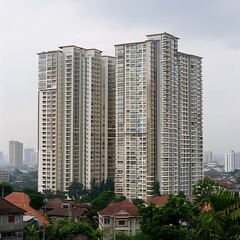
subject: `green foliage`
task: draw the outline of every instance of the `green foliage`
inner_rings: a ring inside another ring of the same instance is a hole
[[[39,233],[36,228],[34,224],[32,224],[28,226],[24,229],[24,239],[27,240],[40,240],[40,236]]]
[[[212,195],[216,188],[217,186],[218,188],[219,184],[210,179],[206,177],[202,180],[199,180],[194,186],[193,191],[193,195],[194,195],[196,200],[195,202],[201,207],[202,207],[210,202],[210,199]]]
[[[186,196],[183,191],[179,191],[179,194],[178,192],[177,197],[186,199]]]
[[[104,189],[102,190],[107,190],[114,191],[114,182],[112,178],[107,178],[107,179],[104,185]]]
[[[58,198],[62,200],[65,200],[67,197],[64,191],[57,190],[55,194],[54,193],[54,198]]]
[[[139,206],[137,205],[141,205],[145,202],[141,199],[133,199],[132,202],[134,205]]]
[[[126,199],[126,197],[124,196],[118,196],[120,197],[115,197],[113,201],[116,202],[120,202]]]
[[[77,222],[71,221],[65,220],[67,219],[62,219],[50,218],[50,222],[47,226],[46,224],[44,231],[45,231],[46,240],[63,240],[72,239],[79,234],[85,235],[90,239],[95,240],[99,238],[100,238],[100,233],[99,231],[94,229],[88,222],[84,221]]]
[[[44,195],[46,199],[51,199],[58,198],[62,200],[65,200],[67,196],[66,195],[64,191],[57,190],[55,194],[51,189],[48,189],[44,191]]]
[[[106,181],[102,181],[101,183],[97,183],[94,178],[93,180],[92,178],[91,187],[91,188],[88,195],[91,200],[95,199],[97,197],[104,191],[112,191],[113,193],[114,189],[114,184],[113,179],[109,178],[108,177]]]
[[[37,190],[37,179],[38,179],[37,175],[37,171],[30,171],[27,173],[21,172],[20,170],[16,169],[10,176],[10,182],[13,187],[15,190],[16,191],[22,191],[22,189],[27,188]]]
[[[139,208],[142,219],[141,225],[142,233],[148,236],[153,240],[168,239],[187,239],[187,230],[191,223],[193,218],[194,218],[194,214],[192,206],[183,198],[179,198],[175,196],[171,196],[165,206],[161,207],[156,207],[153,203],[146,207],[142,206]]]
[[[40,193],[36,193],[38,194],[31,194],[29,195],[30,199],[30,206],[36,210],[39,210],[44,204],[44,195]]]
[[[160,183],[158,181],[154,181],[156,182],[153,182],[153,195],[156,196],[160,196]]]
[[[142,233],[135,235],[131,237],[131,240],[151,240],[150,236],[146,235]]]
[[[97,213],[96,212],[103,209],[111,203],[114,199],[115,195],[112,191],[107,190],[105,191],[104,191],[97,197],[92,201],[92,208],[93,212]]]
[[[117,232],[116,235],[116,240],[131,240],[131,237],[125,233],[123,232]]]
[[[82,184],[78,182],[75,181],[71,183],[68,189],[68,196],[73,199],[75,200],[79,200],[81,196],[85,194],[86,191],[85,190]]]
[[[189,234],[192,238],[195,237],[198,239],[238,239],[240,232],[239,219],[240,221],[240,200],[238,196],[234,193],[232,193],[220,186],[215,186],[207,196],[207,198],[200,195],[196,200],[196,205],[198,200],[200,201],[204,200],[208,207],[206,210],[201,212],[195,219],[193,223],[193,228],[189,232]],[[204,192],[201,193],[203,196]]]
[[[34,194],[38,194],[38,193],[37,189],[29,188],[23,188],[22,191],[23,192],[28,195]]]
[[[13,192],[13,188],[12,185],[11,185],[7,183],[1,183],[0,186],[0,194],[1,198],[2,196],[4,197],[8,195]]]

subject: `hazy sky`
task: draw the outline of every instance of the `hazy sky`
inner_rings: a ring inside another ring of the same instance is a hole
[[[36,149],[37,135],[37,53],[43,51],[54,50],[63,45],[72,44],[87,48],[96,48],[102,50],[104,54],[114,55],[114,44],[145,40],[145,35],[156,33],[167,32],[179,37],[179,50],[188,53],[203,56],[204,118],[204,150],[211,150],[215,153],[223,153],[231,150],[240,151],[240,43],[240,0],[234,0],[118,0],[0,0],[0,44],[1,48],[0,59],[0,151],[8,152],[8,140],[17,140],[23,142],[25,147],[32,147]]]

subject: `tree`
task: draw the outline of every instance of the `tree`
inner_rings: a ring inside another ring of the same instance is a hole
[[[34,224],[32,224],[28,226],[24,229],[24,239],[27,240],[40,240],[40,236],[39,233],[36,228]]]
[[[185,199],[174,196],[170,196],[168,202],[162,207],[156,207],[153,203],[146,207],[142,206],[140,208],[140,213],[142,217],[141,227],[142,233],[148,236],[153,240],[168,239],[187,239],[187,234],[188,226],[191,225],[194,214],[192,206],[188,203]]]
[[[234,193],[228,191],[221,186],[217,186],[210,193],[206,202],[208,207],[203,208],[201,213],[197,216],[195,220],[193,229],[189,232],[191,237],[196,237],[196,239],[202,239],[206,240],[211,239],[237,239],[240,234],[240,228],[239,224],[240,216],[240,201],[239,197]],[[202,198],[198,198],[197,200]]]
[[[116,235],[116,240],[131,240],[131,237],[125,233],[123,232],[117,232]]]
[[[58,198],[62,200],[65,200],[66,199],[66,195],[64,191],[57,190],[55,194],[54,193],[54,198]]]
[[[107,179],[104,186],[104,190],[109,190],[114,192],[114,182],[112,178],[107,178]]]
[[[83,185],[80,183],[75,181],[71,183],[68,189],[68,196],[73,199],[75,200],[79,200],[81,196],[85,193]]]
[[[160,196],[160,183],[158,181],[154,181],[156,182],[153,182],[153,195],[156,196]]]
[[[84,221],[77,222],[71,221],[65,220],[67,219],[62,219],[50,218],[50,222],[49,224],[45,226],[45,232],[46,240],[63,240],[72,239],[79,234],[85,235],[90,239],[94,240],[100,238],[100,232],[92,227],[88,222]]]
[[[151,240],[151,238],[149,236],[142,233],[135,235],[131,237],[131,240]]]
[[[8,195],[13,192],[13,188],[12,185],[11,185],[7,183],[1,183],[0,186],[0,194],[3,198],[4,197]]]
[[[38,210],[45,204],[44,201],[44,195],[40,193],[36,193],[38,194],[31,194],[29,195],[30,199],[30,206],[36,210]]]
[[[112,191],[106,190],[108,191],[104,191],[97,197],[92,201],[92,209],[95,214],[98,211],[103,209],[110,203],[114,200],[115,195]]]
[[[205,205],[209,203],[210,199],[213,195],[212,194],[219,185],[219,184],[210,179],[206,177],[202,180],[200,180],[194,185],[193,190],[193,194],[195,198],[195,204],[196,202],[199,206],[201,208]]]
[[[145,202],[141,199],[134,199],[133,198],[132,203],[137,206],[142,204]]]
[[[38,191],[36,189],[28,188],[23,188],[22,191],[23,192],[28,195],[34,194],[38,194]]]

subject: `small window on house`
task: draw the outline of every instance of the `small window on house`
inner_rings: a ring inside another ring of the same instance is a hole
[[[104,224],[110,224],[110,218],[104,218]]]
[[[8,216],[8,221],[9,223],[13,223],[14,221],[14,216]]]
[[[125,225],[125,221],[119,221],[119,225]]]

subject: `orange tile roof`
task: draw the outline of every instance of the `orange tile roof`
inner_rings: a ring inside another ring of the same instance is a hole
[[[120,202],[114,203],[109,204],[106,208],[105,208],[98,212],[99,214],[103,216],[116,215],[122,216],[128,214],[126,215],[135,216],[139,216],[138,208],[132,203],[131,203],[126,199]]]
[[[10,202],[16,206],[26,211],[24,214],[24,215],[29,216],[33,216],[38,220],[40,225],[48,224],[49,223],[44,216],[30,206],[30,198],[25,193],[19,192],[12,192],[11,194],[7,195],[4,199]]]
[[[161,207],[159,206],[164,206],[168,200],[170,196],[167,194],[165,194],[161,196],[156,196],[149,199],[144,203],[147,205],[149,205],[151,203],[155,204],[155,206]]]

